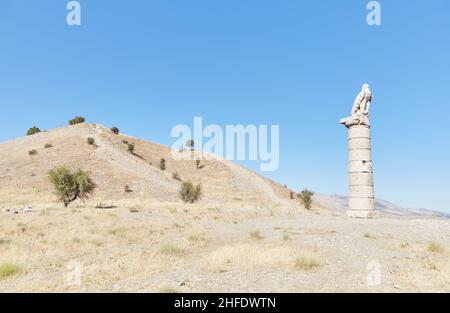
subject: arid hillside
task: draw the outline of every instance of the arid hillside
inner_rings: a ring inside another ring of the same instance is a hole
[[[180,181],[173,178],[173,174],[177,173],[181,180],[203,185],[203,202],[216,204],[245,202],[255,205],[266,205],[275,206],[284,204],[289,198],[289,190],[231,162],[223,160],[213,160],[204,155],[198,166],[195,160],[173,160],[170,149],[164,146],[124,135],[116,135],[111,130],[100,125],[84,124],[77,124],[21,138],[0,144],[0,192],[1,206],[39,206],[53,205],[56,199],[48,179],[48,170],[60,166],[64,166],[70,169],[80,169],[89,171],[98,186],[94,196],[87,204],[104,203],[113,204],[129,201],[162,202],[178,202],[179,198]],[[135,145],[134,153],[128,152],[128,143]],[[166,167],[164,171],[160,169],[161,159],[165,159]],[[96,143],[90,146],[87,142],[87,138],[93,138]],[[190,157],[192,151],[183,152]],[[129,192],[125,191],[125,186],[129,187]],[[31,149],[36,152],[30,154]],[[197,157],[194,151],[193,157]]]

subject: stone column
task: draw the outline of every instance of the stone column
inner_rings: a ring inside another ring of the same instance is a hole
[[[363,84],[361,91],[357,96],[352,107],[351,116],[341,119],[340,123],[346,126],[349,134],[348,143],[349,158],[348,162],[349,182],[349,209],[347,212],[348,217],[355,218],[369,218],[374,216],[375,210],[375,202],[371,147],[371,133],[370,135],[371,125],[369,119],[369,115],[372,99],[372,93],[368,84]]]
[[[371,144],[370,125],[348,125],[348,152],[349,158],[348,162],[349,184],[349,209],[347,212],[348,217],[353,218],[369,218],[374,216],[375,206],[375,201],[373,175],[372,163]]]

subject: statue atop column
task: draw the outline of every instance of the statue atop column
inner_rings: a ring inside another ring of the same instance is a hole
[[[355,125],[365,125],[370,127],[369,117],[371,101],[372,101],[372,93],[368,84],[363,84],[360,92],[357,96],[354,102],[352,109],[351,116],[343,119],[341,119],[341,123],[348,127]]]
[[[375,207],[375,198],[371,146],[371,126],[369,120],[369,115],[372,98],[372,93],[368,84],[364,84],[361,91],[357,96],[352,107],[351,116],[340,120],[340,123],[345,125],[348,129],[348,164],[349,186],[349,209],[347,212],[348,217],[353,218],[369,218],[374,217]]]

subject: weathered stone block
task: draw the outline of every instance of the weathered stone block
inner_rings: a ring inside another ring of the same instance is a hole
[[[371,210],[359,211],[361,210],[348,210],[347,213],[348,218],[354,218],[367,219],[371,219],[376,217],[376,212]]]
[[[370,173],[350,173],[349,176],[349,185],[352,186],[373,186],[374,182],[373,181],[373,175]]]
[[[350,138],[348,144],[348,149],[351,150],[360,150],[358,149],[370,150],[371,148],[371,143],[369,138],[363,138],[360,137],[356,138]]]
[[[349,186],[349,190],[350,198],[374,198],[374,187],[372,186]]]
[[[350,198],[349,201],[349,207],[353,210],[374,210],[375,208],[375,200],[372,198]]]
[[[358,126],[354,126],[350,127],[348,131],[349,139],[356,138],[370,138],[370,128],[369,126],[361,125],[356,125]]]
[[[356,161],[371,161],[372,157],[371,154],[371,150],[367,149],[362,149],[360,150],[349,150],[349,162]]]
[[[349,174],[356,173],[372,173],[372,162],[368,161],[363,161],[359,160],[357,161],[350,161],[348,167]]]

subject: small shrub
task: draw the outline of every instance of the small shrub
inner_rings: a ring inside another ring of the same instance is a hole
[[[291,191],[290,194],[290,199],[293,200],[295,199],[294,192]]]
[[[128,143],[127,148],[130,153],[134,153],[135,147],[136,146],[132,143]]]
[[[162,171],[165,171],[166,169],[166,161],[163,157],[160,161],[160,165],[159,166]]]
[[[128,141],[124,139],[123,138],[122,143],[123,143],[127,145],[128,145]]]
[[[286,233],[285,232],[282,236],[282,238],[284,241],[288,241],[290,239],[288,234]]]
[[[27,136],[36,134],[41,132],[41,131],[38,127],[34,126],[34,127],[29,128],[26,134]]]
[[[128,210],[132,213],[139,213],[139,209],[135,207],[132,207]]]
[[[70,120],[69,121],[69,125],[73,125],[81,123],[84,123],[85,122],[85,118],[80,116],[78,116]]]
[[[7,239],[0,238],[0,246],[3,245],[7,245],[11,243],[11,240]]]
[[[111,130],[114,134],[118,135],[120,132],[118,128],[116,127],[112,127]]]
[[[310,257],[302,256],[298,256],[295,261],[295,267],[298,269],[308,271],[313,270],[319,267],[321,267],[320,266],[319,262],[314,259]]]
[[[404,242],[400,244],[401,249],[402,248],[406,248],[410,247],[410,244],[408,242]]]
[[[180,199],[187,203],[193,203],[197,201],[201,198],[202,194],[202,189],[200,184],[199,184],[195,186],[190,182],[183,182],[180,192]]]
[[[192,242],[197,242],[203,240],[203,239],[200,235],[196,234],[191,234],[188,236],[188,240]]]
[[[38,151],[34,149],[28,151],[28,155],[33,156],[38,154]]]
[[[435,253],[442,253],[444,252],[444,248],[438,243],[432,242],[428,244],[428,251]]]
[[[188,140],[186,141],[186,145],[192,152],[194,149],[195,143],[193,139]]]
[[[124,190],[126,193],[130,193],[134,191],[130,188],[130,186],[129,185],[125,185]]]
[[[177,246],[172,244],[165,244],[160,247],[160,252],[165,255],[178,255],[182,254],[183,250]]]
[[[79,170],[73,173],[69,170],[63,167],[53,169],[49,173],[49,180],[53,185],[59,198],[59,200],[63,202],[66,208],[69,204],[77,199],[81,199],[83,200],[89,198],[94,192],[96,185],[91,178],[89,173]]]
[[[87,140],[88,145],[95,145],[95,139],[90,137],[88,137]]]
[[[172,173],[172,177],[174,180],[181,181],[181,178],[177,172],[173,172],[175,173]]]
[[[45,144],[44,148],[47,149],[51,148],[54,146],[52,144],[48,143],[46,144]]]
[[[306,209],[310,210],[312,206],[314,192],[311,191],[307,189],[304,189],[298,196],[304,205]]]
[[[20,271],[20,267],[18,265],[10,263],[4,263],[0,265],[0,279],[3,279],[16,274]]]
[[[196,160],[196,168],[199,169],[203,169],[204,167],[204,165],[201,165],[201,160]]]
[[[256,230],[257,231],[252,231],[249,233],[249,237],[252,239],[257,240],[262,240],[264,238],[260,233],[260,232]]]

